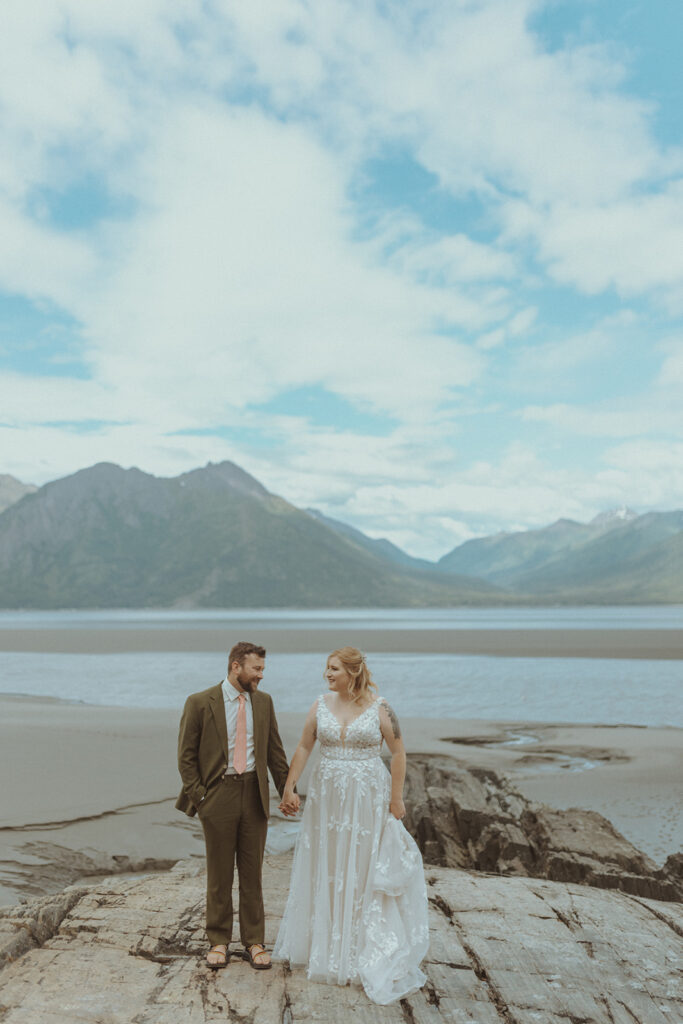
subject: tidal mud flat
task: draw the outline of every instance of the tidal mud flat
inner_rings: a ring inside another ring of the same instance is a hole
[[[345,626],[334,628],[296,629],[267,627],[258,629],[258,641],[271,653],[324,653],[346,644],[357,646],[366,653],[454,654],[517,657],[597,658],[663,660],[683,660],[683,630],[667,628],[555,628],[533,629],[526,628],[388,629]],[[41,653],[109,653],[155,651],[191,652],[226,652],[226,627],[197,628],[179,624],[171,628],[129,627],[122,625],[106,628],[96,626],[60,628],[0,628],[0,651],[23,651]]]

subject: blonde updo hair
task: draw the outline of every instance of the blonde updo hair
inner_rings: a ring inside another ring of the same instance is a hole
[[[371,690],[378,691],[366,663],[365,658],[361,651],[351,646],[346,646],[340,649],[336,649],[329,654],[327,661],[334,657],[338,658],[350,678],[348,689],[349,695],[354,702],[361,700],[369,696]]]

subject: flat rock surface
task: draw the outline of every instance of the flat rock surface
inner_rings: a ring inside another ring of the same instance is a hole
[[[166,1024],[336,1022],[404,1021],[413,1024],[625,1024],[682,1024],[681,958],[683,953],[683,904],[659,902],[621,892],[524,877],[504,877],[428,865],[431,941],[425,967],[429,981],[421,992],[385,1008],[370,1003],[361,989],[308,983],[304,972],[277,965],[270,971],[257,972],[235,957],[224,971],[212,973],[205,966],[203,864],[186,860],[169,872],[137,877],[119,875],[90,886],[80,886],[0,912],[0,1021],[4,1024]],[[264,876],[268,944],[272,946],[286,898],[292,855],[267,855]]]

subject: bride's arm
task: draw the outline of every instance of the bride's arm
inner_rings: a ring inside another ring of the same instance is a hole
[[[309,710],[304,726],[301,738],[292,759],[284,789],[280,809],[285,813],[295,813],[299,810],[300,800],[298,794],[294,793],[294,788],[306,764],[317,737],[317,700]]]
[[[395,713],[385,700],[382,700],[379,710],[380,723],[382,735],[392,755],[391,762],[391,776],[392,782],[391,791],[390,812],[398,819],[404,818],[406,812],[403,797],[403,792],[406,770],[406,755],[398,719]]]

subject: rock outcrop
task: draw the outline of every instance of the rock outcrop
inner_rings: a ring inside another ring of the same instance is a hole
[[[111,854],[95,850],[75,850],[53,842],[33,841],[24,843],[20,846],[21,860],[5,860],[0,862],[4,878],[13,880],[26,896],[41,896],[91,878],[120,874],[145,873],[164,871],[173,867],[179,858],[132,857],[126,854]],[[25,869],[30,862],[30,873]]]
[[[0,1020],[5,1024],[90,1024],[294,1024],[298,1021],[417,1024],[670,1024],[683,1018],[683,994],[680,988],[680,958],[683,951],[683,906],[658,903],[623,893],[529,878],[495,876],[438,867],[427,868],[430,909],[430,948],[424,967],[429,979],[423,991],[385,1008],[369,1003],[361,989],[308,983],[304,972],[277,965],[269,972],[255,972],[234,956],[227,969],[214,974],[204,966],[204,876],[202,863],[183,861],[168,873],[136,878],[119,876],[0,912],[0,938],[7,960],[0,974]],[[267,856],[264,877],[268,944],[272,944],[284,906],[292,855]]]
[[[662,869],[625,839],[606,818],[596,812],[578,809],[558,810],[527,800],[506,778],[486,769],[466,767],[452,758],[424,756],[409,756],[405,789],[406,825],[419,844],[426,862],[430,864],[588,884],[660,900],[683,900],[683,856],[672,855]]]

